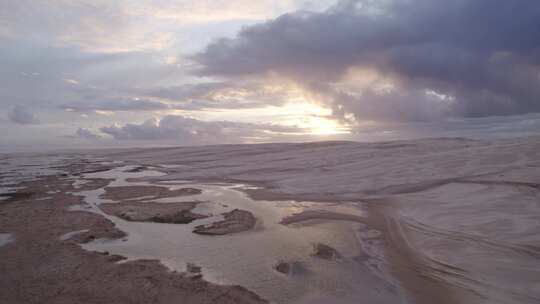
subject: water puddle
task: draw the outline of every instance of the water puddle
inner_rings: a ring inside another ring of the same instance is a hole
[[[14,242],[15,239],[14,238],[12,234],[8,233],[0,233],[0,247],[4,246],[10,243]]]
[[[19,183],[36,180],[40,177],[43,176],[58,174],[64,172],[61,170],[55,167],[64,163],[64,162],[72,160],[74,158],[67,156],[45,155],[29,155],[24,154],[20,155],[12,154],[1,155],[0,164],[0,194],[6,194],[18,191],[23,188],[15,186]],[[8,199],[8,196],[0,196],[0,201]]]
[[[100,199],[104,189],[77,192],[78,195],[84,195],[87,206],[80,206],[75,209],[96,212],[115,222],[118,228],[128,234],[127,238],[120,240],[98,240],[84,245],[84,249],[109,252],[125,256],[129,259],[158,259],[169,268],[178,271],[186,271],[186,262],[201,266],[205,280],[218,283],[241,285],[274,302],[281,303],[312,303],[318,301],[351,303],[370,298],[370,303],[395,303],[396,295],[389,284],[372,273],[370,266],[359,258],[364,254],[358,232],[366,227],[362,224],[355,222],[321,220],[313,221],[308,224],[287,226],[279,224],[283,218],[292,214],[313,209],[365,216],[359,204],[331,204],[290,201],[254,201],[241,191],[245,185],[216,184],[166,183],[171,190],[188,187],[202,189],[201,194],[162,199],[141,198],[146,201],[159,203],[201,201],[192,211],[196,213],[212,215],[212,217],[194,221],[189,224],[172,224],[129,222],[102,212],[99,208],[99,204],[112,201]],[[191,233],[195,226],[213,222],[221,218],[221,213],[230,211],[236,208],[250,211],[257,219],[257,226],[250,231],[221,236],[207,236]],[[115,178],[107,187],[122,186],[153,186],[165,184],[131,180],[137,178],[164,175],[160,172],[151,170],[130,173],[132,167],[126,166],[107,171],[85,174],[83,178]],[[326,244],[337,250],[342,257],[336,260],[326,260],[313,256],[313,246],[318,243]],[[277,272],[274,268],[279,261],[290,262],[297,270],[288,275]]]
[[[89,229],[82,229],[84,230],[79,230],[66,233],[61,236],[60,237],[59,239],[63,241],[64,241],[68,240],[77,235],[80,234],[84,233],[89,231]]]

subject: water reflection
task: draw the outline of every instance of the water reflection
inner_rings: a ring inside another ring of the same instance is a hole
[[[225,284],[239,284],[270,300],[280,303],[300,302],[304,299],[330,298],[351,302],[373,295],[372,299],[384,300],[387,296],[381,296],[381,286],[388,286],[381,279],[373,275],[365,264],[359,261],[358,257],[364,254],[358,236],[363,224],[343,221],[318,221],[309,225],[287,226],[278,223],[286,216],[309,209],[320,209],[362,216],[363,212],[357,204],[330,204],[289,201],[254,201],[241,191],[244,185],[218,185],[179,183],[166,185],[172,190],[185,187],[201,188],[202,194],[163,199],[143,199],[149,202],[162,202],[201,201],[193,211],[214,216],[187,224],[168,224],[129,222],[113,216],[102,214],[114,222],[119,229],[128,233],[128,238],[121,240],[98,240],[83,247],[90,250],[107,251],[134,259],[144,258],[157,259],[173,270],[185,271],[186,263],[193,263],[202,267],[205,280]],[[256,228],[250,231],[225,236],[207,236],[191,233],[195,226],[219,220],[220,214],[237,208],[249,211],[259,220]],[[89,174],[84,178],[116,178],[109,186],[157,185],[149,182],[133,181],[133,177],[157,176],[163,173],[155,171],[129,173],[129,168],[121,167],[109,171]],[[338,250],[343,257],[338,260],[325,260],[312,256],[313,246],[316,242],[326,244]],[[79,192],[94,211],[99,212],[99,204],[104,202],[99,196],[104,193],[103,189]],[[274,267],[280,260],[302,266],[302,271],[294,272],[288,276],[275,271]]]

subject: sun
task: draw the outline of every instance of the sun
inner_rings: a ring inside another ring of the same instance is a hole
[[[351,133],[347,127],[340,125],[337,121],[324,117],[308,117],[304,123],[299,126],[309,129],[308,133],[312,135],[331,135],[344,134]]]

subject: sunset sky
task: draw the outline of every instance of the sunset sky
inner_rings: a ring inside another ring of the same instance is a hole
[[[184,145],[289,141],[342,140],[372,141],[422,137],[459,136],[480,138],[538,134],[540,128],[540,74],[540,2],[536,0],[458,0],[450,1],[416,0],[317,1],[299,0],[229,0],[225,1],[123,0],[0,0],[0,151],[73,148]]]

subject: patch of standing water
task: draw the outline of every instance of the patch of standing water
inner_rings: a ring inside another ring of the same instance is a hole
[[[41,176],[63,173],[63,171],[56,168],[55,167],[72,158],[66,156],[27,154],[7,154],[3,155],[0,155],[0,194],[4,194],[14,192],[22,188],[16,187],[16,185],[22,182],[35,180]],[[9,197],[0,197],[0,200],[4,200]]]
[[[60,238],[60,240],[65,241],[71,239],[72,237],[82,233],[88,232],[90,230],[88,229],[85,229],[81,230],[74,231],[67,233],[63,234]]]
[[[113,181],[107,187],[130,186],[141,184],[147,185],[149,183],[145,182],[140,183],[134,182],[128,182],[127,179],[134,179],[146,177],[161,176],[165,174],[158,171],[152,170],[132,171],[140,166],[132,165],[128,165],[114,168],[110,170],[84,174],[83,177],[87,179],[92,178],[112,179]]]
[[[109,179],[113,180],[106,187],[134,186],[151,185],[147,182],[128,182],[127,179],[135,179],[145,177],[160,176],[164,174],[158,171],[148,170],[137,172],[128,172],[139,166],[129,165],[127,166],[117,167],[110,170],[91,173],[86,173],[82,175],[82,179],[91,179],[95,178],[104,179]],[[106,192],[103,187],[95,190],[81,191],[76,191],[76,193],[85,197],[86,206],[75,206],[69,209],[72,210],[92,211],[105,215],[97,206],[98,205],[105,202],[109,203],[113,203],[114,201],[103,199],[99,197]],[[80,182],[79,182],[79,184],[85,184]]]
[[[0,247],[4,246],[12,242],[14,242],[14,238],[12,234],[8,233],[0,233]]]
[[[191,201],[201,201],[192,212],[215,215],[213,217],[195,221],[189,224],[171,224],[130,222],[102,213],[98,206],[105,201],[98,196],[104,193],[103,189],[79,192],[93,211],[101,214],[115,223],[117,228],[129,234],[126,240],[99,240],[83,245],[87,250],[107,251],[133,259],[147,258],[158,259],[169,268],[179,271],[185,271],[186,263],[193,263],[201,267],[206,280],[222,284],[241,285],[276,303],[312,303],[318,301],[338,303],[354,303],[367,300],[371,303],[397,303],[396,295],[389,284],[373,274],[365,264],[357,261],[356,257],[362,255],[357,232],[362,224],[342,221],[323,221],[295,227],[278,224],[283,217],[312,208],[363,216],[363,211],[355,204],[344,205],[289,201],[254,201],[239,190],[245,185],[207,185],[186,183],[168,187],[174,188],[191,187],[201,189],[202,194],[176,197],[174,202]],[[236,208],[250,211],[258,220],[256,228],[250,231],[222,236],[207,236],[191,233],[195,226],[219,220],[223,212],[230,211]],[[86,174],[85,178],[115,178],[109,186],[157,185],[147,182],[128,182],[129,178],[156,176],[163,174],[157,171],[127,172],[130,167],[120,167],[109,171]],[[317,243],[323,243],[336,249],[343,257],[337,260],[325,260],[313,256],[313,245]],[[290,275],[284,275],[273,269],[280,260],[300,265],[303,270]],[[147,200],[165,203],[173,200]]]

